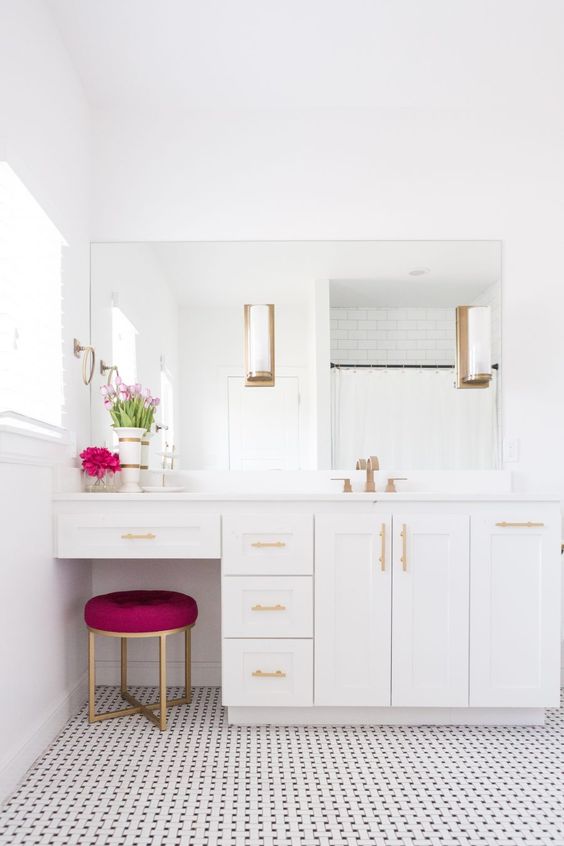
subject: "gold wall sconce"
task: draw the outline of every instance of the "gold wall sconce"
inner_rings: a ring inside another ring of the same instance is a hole
[[[245,386],[254,387],[271,387],[275,385],[275,339],[274,304],[253,305],[245,304],[244,310]]]
[[[461,389],[466,388],[487,388],[492,380],[491,347],[491,312],[489,306],[457,306],[456,311],[456,387]]]
[[[94,374],[95,364],[95,360],[96,360],[94,347],[90,345],[82,345],[79,340],[75,338],[73,341],[73,352],[75,357],[80,359],[82,356],[82,380],[84,384],[88,386],[91,382]]]

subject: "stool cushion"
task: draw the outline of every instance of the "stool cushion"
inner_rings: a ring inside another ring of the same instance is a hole
[[[86,603],[84,613],[85,622],[89,627],[104,631],[131,633],[157,632],[180,628],[193,624],[197,620],[198,612],[196,601],[191,597],[180,592],[157,590],[134,590],[115,592],[94,597]]]

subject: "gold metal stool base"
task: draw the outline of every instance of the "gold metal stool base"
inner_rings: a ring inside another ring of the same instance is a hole
[[[88,627],[88,670],[89,698],[88,719],[90,723],[140,713],[164,731],[167,727],[167,707],[191,703],[191,633],[193,625],[166,631],[135,633],[109,632]],[[121,638],[121,674],[120,695],[125,701],[130,703],[132,707],[96,714],[95,709],[95,635],[108,637]],[[150,637],[159,637],[159,701],[144,705],[127,691],[127,642],[129,638],[147,638]],[[185,697],[167,700],[166,695],[166,638],[170,635],[183,632],[185,636]],[[154,713],[158,709],[159,717]]]

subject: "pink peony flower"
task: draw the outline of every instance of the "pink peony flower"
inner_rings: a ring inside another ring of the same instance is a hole
[[[118,453],[111,453],[108,449],[96,447],[88,447],[79,454],[82,461],[82,468],[90,477],[102,478],[106,472],[118,473],[121,469]]]

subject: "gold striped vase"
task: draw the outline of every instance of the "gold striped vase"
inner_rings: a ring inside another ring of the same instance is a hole
[[[141,493],[142,490],[139,483],[141,471],[141,444],[142,438],[145,433],[145,428],[123,427],[115,427],[114,430],[118,438],[118,445],[121,468],[121,485],[119,491],[121,493]]]

